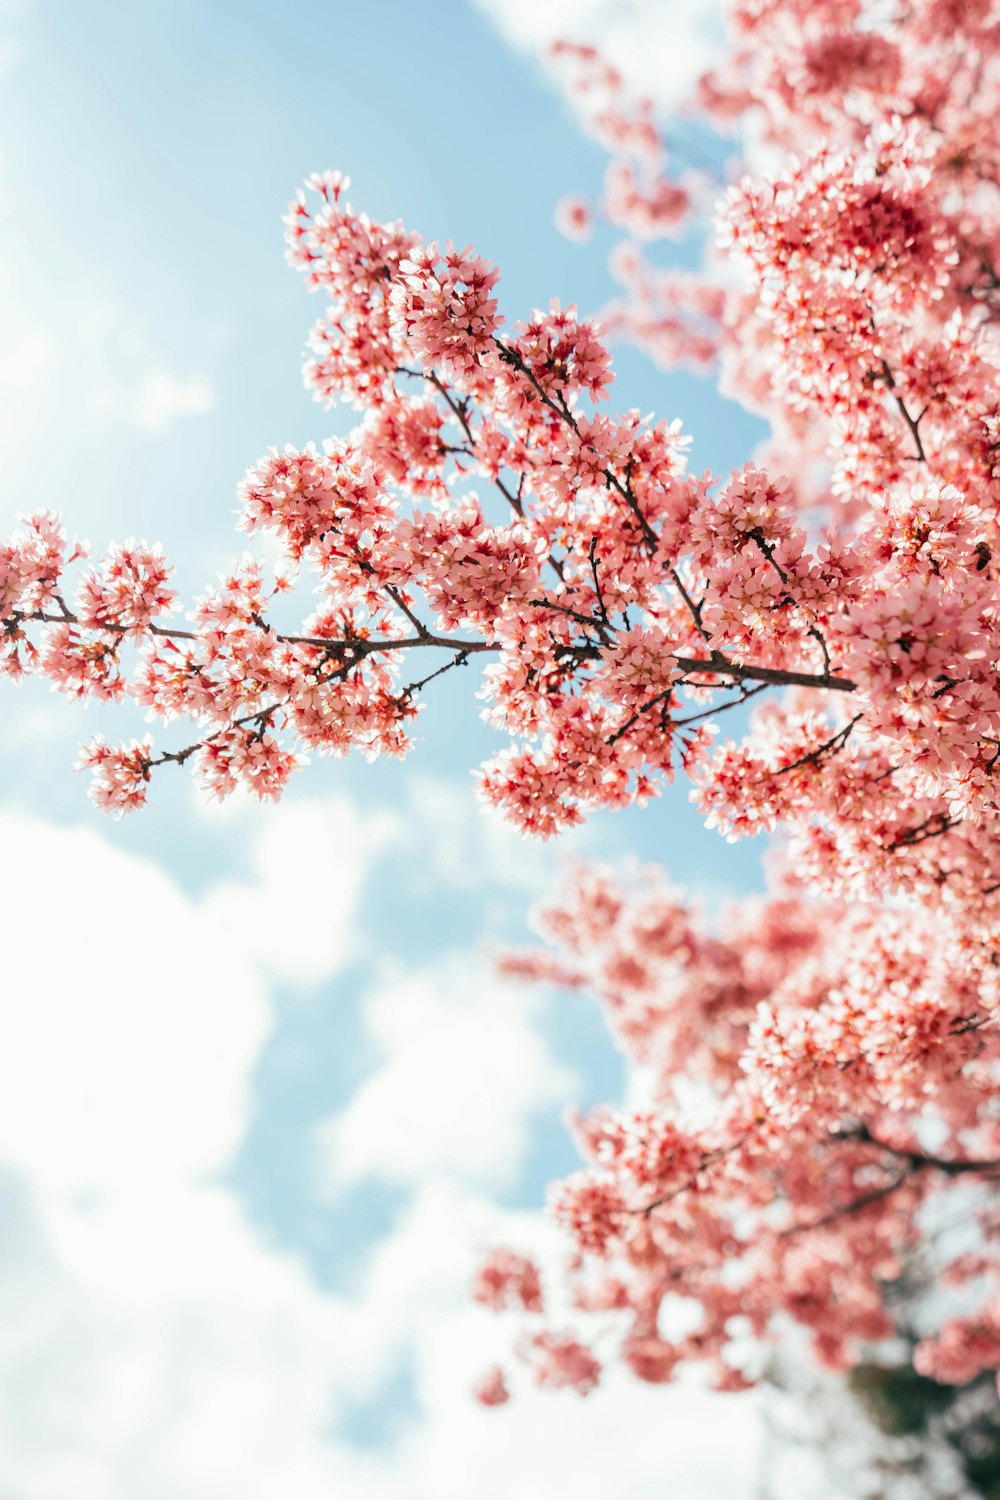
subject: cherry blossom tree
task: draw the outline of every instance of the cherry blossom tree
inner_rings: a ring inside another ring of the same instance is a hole
[[[210,794],[276,798],[306,755],[402,754],[433,679],[479,661],[484,716],[506,743],[479,772],[479,794],[528,835],[551,836],[597,809],[646,802],[682,771],[707,822],[728,839],[775,833],[772,893],[707,920],[652,873],[579,869],[540,916],[550,947],[504,960],[508,972],[595,991],[605,1003],[642,1107],[597,1111],[575,1125],[588,1166],[552,1192],[571,1255],[559,1288],[579,1326],[555,1320],[537,1268],[513,1247],[497,1250],[481,1269],[475,1295],[523,1318],[517,1350],[540,1383],[590,1391],[609,1356],[654,1383],[697,1361],[727,1390],[753,1382],[760,1366],[739,1351],[801,1324],[824,1363],[842,1370],[895,1330],[887,1292],[950,1200],[977,1226],[972,1248],[939,1238],[940,1277],[962,1292],[961,1310],[922,1332],[913,1357],[921,1375],[961,1386],[1000,1366],[998,1039],[1000,702],[997,573],[1000,467],[997,319],[1000,306],[1000,11],[992,0],[733,0],[731,50],[699,88],[698,103],[722,134],[739,124],[753,171],[720,185],[696,155],[677,173],[652,109],[593,48],[561,43],[554,57],[584,122],[610,152],[602,200],[564,199],[557,221],[578,239],[601,217],[623,233],[610,262],[622,292],[598,322],[558,303],[509,325],[499,313],[497,270],[481,257],[354,211],[339,173],[314,176],[287,213],[288,257],[326,304],[312,331],[306,381],[323,403],[348,402],[360,419],[348,437],[264,455],[241,484],[242,530],[278,543],[279,567],[244,557],[180,617],[169,566],[157,548],[131,540],[92,562],[52,515],[32,515],[0,553],[4,672],[42,675],[69,697],[135,701],[168,731],[165,743],[92,740],[81,753],[97,804],[119,815],[143,805],[154,772],[190,763]],[[721,390],[768,420],[771,440],[727,480],[693,469],[679,423],[611,411],[608,333],[637,342],[658,364],[717,371]],[[714,214],[714,244],[699,274],[662,270],[645,247]],[[490,1405],[507,1399],[509,1372],[488,1370],[478,1394]],[[718,721],[751,704],[743,738],[722,738]]]

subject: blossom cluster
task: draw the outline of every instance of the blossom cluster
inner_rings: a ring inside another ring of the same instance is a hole
[[[717,1389],[736,1389],[758,1377],[790,1317],[808,1330],[818,1359],[843,1369],[895,1328],[883,1294],[919,1241],[921,1207],[946,1196],[956,1192],[966,1236],[939,1242],[946,1281],[988,1298],[977,1312],[954,1318],[917,1345],[917,1368],[937,1379],[961,1384],[998,1364],[1000,1345],[994,1293],[1000,1268],[996,1203],[988,1188],[1000,1171],[1000,1127],[994,1105],[1000,1050],[995,1024],[1000,988],[995,952],[975,940],[957,941],[951,922],[880,904],[805,899],[791,869],[782,870],[777,894],[734,902],[714,928],[649,869],[618,876],[598,866],[574,869],[561,896],[538,913],[547,949],[506,955],[500,967],[518,979],[587,987],[598,995],[647,1103],[624,1110],[601,1107],[574,1121],[574,1135],[588,1165],[551,1189],[550,1210],[571,1243],[569,1270],[547,1288],[527,1258],[507,1249],[485,1263],[479,1278],[504,1289],[478,1298],[491,1308],[535,1315],[513,1349],[538,1380],[534,1350],[548,1334],[583,1346],[597,1366],[621,1361],[647,1383],[668,1380],[685,1364],[707,1365]],[[739,1352],[737,1325],[756,1335],[754,1360]],[[969,1220],[979,1223],[981,1251],[967,1253]],[[576,1325],[562,1327],[560,1306],[568,1301]],[[533,1289],[530,1305],[514,1289],[526,1282]]]
[[[587,130],[608,150],[610,157],[600,202],[592,208],[583,198],[564,198],[557,209],[557,225],[572,239],[586,239],[592,230],[595,210],[611,224],[642,241],[677,237],[689,220],[698,184],[693,173],[680,180],[669,173],[669,153],[656,123],[653,101],[647,97],[633,98],[620,71],[591,46],[560,39],[551,47],[551,60],[566,82],[567,91]]]

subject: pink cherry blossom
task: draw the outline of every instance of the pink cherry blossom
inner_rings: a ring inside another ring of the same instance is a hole
[[[590,238],[593,226],[590,208],[584,199],[573,197],[567,197],[560,200],[555,211],[555,220],[557,227],[566,238],[581,243]]]
[[[495,1311],[507,1307],[516,1306],[530,1312],[537,1312],[542,1310],[542,1292],[538,1268],[531,1259],[506,1248],[495,1248],[477,1269],[472,1295],[475,1300]]]
[[[476,1399],[483,1405],[489,1407],[505,1404],[510,1398],[502,1369],[496,1366],[485,1372],[476,1382],[473,1388],[473,1393]]]

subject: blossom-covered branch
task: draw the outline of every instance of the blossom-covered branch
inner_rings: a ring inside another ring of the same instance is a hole
[[[313,181],[319,209],[298,198],[289,215],[290,258],[332,302],[314,332],[309,381],[322,399],[345,398],[365,412],[354,434],[316,449],[271,451],[244,480],[242,526],[278,537],[287,570],[272,584],[247,560],[194,608],[195,631],[170,628],[157,613],[173,600],[163,559],[145,546],[117,549],[84,579],[76,612],[64,604],[62,535],[51,518],[38,517],[4,550],[4,646],[8,672],[40,671],[66,692],[112,698],[129,692],[156,717],[188,716],[198,725],[199,765],[219,793],[243,781],[260,793],[276,792],[304,752],[404,751],[416,690],[400,691],[398,657],[416,645],[497,658],[485,673],[486,717],[513,741],[482,773],[482,792],[525,829],[548,834],[593,807],[646,799],[681,765],[703,785],[710,817],[754,810],[766,822],[752,750],[713,753],[711,728],[684,729],[684,703],[735,681],[856,694],[855,763],[919,757],[928,795],[977,817],[991,796],[965,769],[988,764],[997,705],[989,654],[995,615],[990,510],[958,486],[982,471],[983,451],[967,440],[965,470],[926,459],[933,474],[917,489],[871,493],[866,526],[833,526],[811,541],[790,483],[749,464],[725,485],[689,475],[678,425],[596,414],[612,374],[596,325],[557,305],[505,334],[494,294],[498,273],[472,251],[440,250],[397,225],[376,225],[346,205],[343,180],[330,173]],[[836,315],[873,338],[872,298],[954,338],[960,229],[933,174],[928,142],[910,125],[879,133],[848,159],[825,153],[764,199],[749,183],[733,193],[724,221],[764,295],[780,268],[783,297],[829,298],[816,268],[851,268],[854,304]],[[841,390],[829,414],[888,412],[901,400],[898,348],[889,367],[885,314],[872,360],[890,405],[867,375]],[[124,760],[142,772],[97,793],[118,810],[138,804],[151,766],[187,756],[99,744],[101,775]],[[315,573],[323,605],[286,631],[265,621],[267,607],[304,569]],[[805,749],[794,785],[800,804],[824,795],[824,759]],[[807,227],[847,171],[858,206]],[[951,426],[992,420],[967,360],[965,406]],[[860,222],[878,204],[886,218],[879,279]],[[488,517],[471,486],[478,477],[498,490],[508,516]],[[822,695],[823,740],[840,749],[842,724]],[[135,673],[123,672],[121,645],[140,646]],[[792,254],[789,215],[800,217]]]

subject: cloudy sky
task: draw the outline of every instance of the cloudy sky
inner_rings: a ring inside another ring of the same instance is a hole
[[[480,1411],[467,1388],[508,1334],[466,1301],[476,1254],[497,1238],[554,1253],[538,1211],[547,1180],[575,1165],[561,1121],[565,1107],[620,1096],[622,1069],[587,1001],[499,985],[488,952],[525,936],[529,905],[550,886],[571,845],[527,846],[477,809],[467,773],[493,744],[477,715],[471,676],[437,684],[416,752],[401,766],[322,762],[303,775],[280,808],[205,807],[183,775],[160,777],[146,813],[114,825],[91,810],[71,759],[97,721],[35,687],[5,689],[0,704],[0,935],[4,955],[0,1060],[0,1494],[3,1500],[313,1500],[556,1500],[740,1500],[749,1494],[761,1434],[754,1399],[642,1388],[617,1377],[585,1401],[522,1389],[503,1411]],[[24,509],[51,506],[96,547],[136,534],[163,541],[193,593],[242,545],[233,533],[236,482],[268,444],[317,440],[346,424],[308,400],[298,374],[315,307],[283,263],[280,215],[301,178],[327,166],[349,171],[358,205],[480,250],[501,265],[503,307],[514,318],[555,296],[596,308],[608,292],[604,243],[568,247],[551,226],[557,196],[596,188],[603,165],[536,58],[551,34],[604,39],[612,55],[672,96],[709,56],[716,22],[707,3],[635,6],[628,0],[384,0],[273,4],[273,0],[0,0],[0,425],[2,530]],[[759,883],[755,849],[731,850],[701,830],[681,790],[650,811],[594,821],[571,846],[607,858],[654,857],[706,900]],[[699,466],[723,471],[750,452],[757,430],[691,378],[659,375],[623,351],[616,403],[685,419]]]

